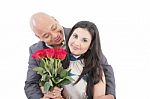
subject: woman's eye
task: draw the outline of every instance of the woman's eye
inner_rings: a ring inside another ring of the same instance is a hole
[[[74,38],[78,38],[78,36],[77,35],[73,35]]]
[[[87,42],[87,39],[83,39],[83,42]]]

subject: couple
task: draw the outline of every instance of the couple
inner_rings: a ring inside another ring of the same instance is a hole
[[[91,99],[115,99],[115,87],[114,74],[111,66],[109,65],[108,64],[106,59],[102,52],[100,44],[99,33],[97,28],[95,24],[91,22],[87,21],[81,21],[75,24],[71,29],[62,27],[55,18],[48,15],[44,13],[36,13],[31,17],[31,21],[30,22],[31,28],[35,34],[40,40],[39,42],[31,46],[29,50],[30,50],[29,65],[27,75],[27,79],[25,83],[25,87],[24,87],[26,95],[29,99],[69,99],[67,98],[76,99],[86,99],[84,98]],[[75,79],[75,83],[74,81],[73,84],[66,85],[63,89],[61,88],[55,87],[53,91],[43,94],[39,86],[38,82],[40,78],[40,76],[36,74],[37,73],[32,70],[35,66],[38,66],[38,61],[34,60],[31,55],[36,51],[40,49],[49,48],[47,47],[52,47],[56,48],[60,47],[64,48],[68,51],[68,55],[67,57],[63,62],[64,69],[65,68],[69,68],[73,71],[70,72],[75,75],[71,76]]]

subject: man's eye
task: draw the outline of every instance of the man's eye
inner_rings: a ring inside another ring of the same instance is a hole
[[[45,37],[43,38],[48,38],[49,36],[49,34],[47,34],[43,36]]]
[[[63,30],[59,30],[56,32],[63,33]]]

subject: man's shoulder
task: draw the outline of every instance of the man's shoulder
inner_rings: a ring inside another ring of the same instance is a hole
[[[62,27],[65,29],[63,30],[71,30],[71,28]]]
[[[33,51],[39,50],[44,48],[44,42],[40,41],[36,43],[34,43],[34,44],[30,46],[30,49]]]
[[[68,39],[68,36],[71,30],[71,28],[65,28],[64,26],[64,30],[65,38]]]
[[[71,31],[71,28],[68,28],[64,27],[64,33],[67,34]]]

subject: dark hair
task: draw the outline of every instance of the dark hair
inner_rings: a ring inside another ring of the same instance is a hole
[[[81,21],[77,23],[72,27],[72,28],[69,35],[67,40],[65,41],[68,43],[69,39],[73,32],[76,28],[83,28],[90,32],[91,36],[92,36],[92,40],[89,48],[85,54],[84,52],[84,54],[80,56],[83,57],[85,66],[84,65],[83,70],[77,81],[76,80],[75,85],[83,76],[87,76],[87,86],[86,91],[88,98],[89,99],[93,99],[93,95],[94,85],[100,81],[102,81],[102,71],[101,60],[102,52],[100,42],[99,33],[97,27],[94,23],[87,21]],[[67,45],[66,43],[66,48],[68,52],[67,58],[64,60],[63,65],[64,63],[64,68],[68,68],[69,66],[69,54],[72,54],[71,53],[69,49],[68,44]]]

